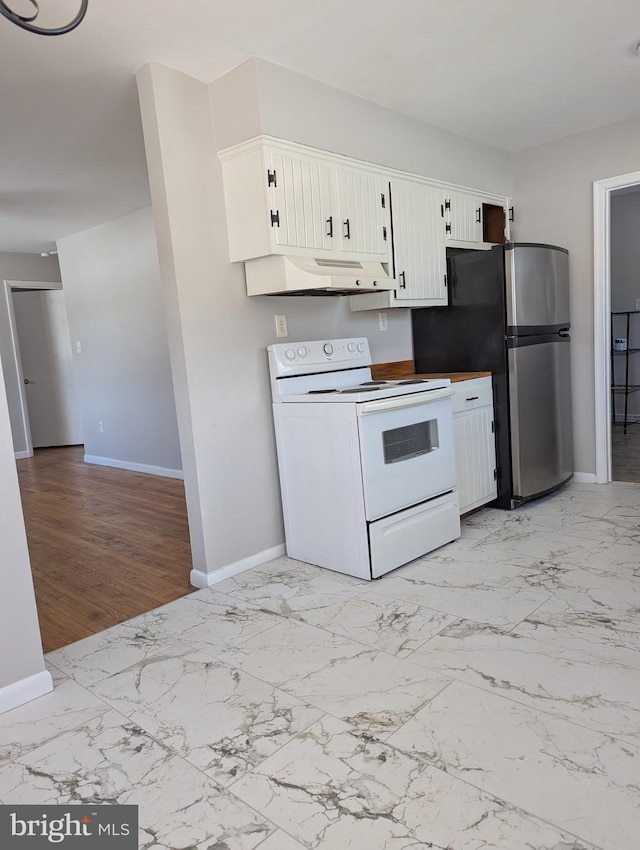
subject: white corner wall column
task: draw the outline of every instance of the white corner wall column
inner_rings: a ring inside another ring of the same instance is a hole
[[[0,539],[2,543],[2,557],[0,561],[0,714],[51,691],[53,687],[50,674],[45,668],[21,503],[5,387],[0,363],[0,482]]]
[[[137,76],[169,340],[193,559],[192,584],[202,588],[280,554],[283,536],[265,346],[273,339],[273,304],[252,302],[247,296],[243,267],[229,262],[221,166],[218,160],[209,85],[153,63],[142,68]]]
[[[594,222],[594,364],[595,386],[595,429],[596,483],[609,483],[612,479],[611,438],[611,378],[610,355],[611,343],[610,332],[611,292],[610,197],[614,190],[640,184],[640,171],[596,181],[593,186]]]

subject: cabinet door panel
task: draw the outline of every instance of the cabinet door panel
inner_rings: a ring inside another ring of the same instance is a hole
[[[494,472],[496,466],[495,443],[491,427],[493,419],[493,408],[483,408],[454,416],[454,434],[458,488],[461,514],[465,512],[493,500],[497,494],[497,487]]]
[[[330,234],[335,222],[331,220],[332,197],[330,168],[324,164],[310,159],[270,151],[268,159],[271,171],[275,173],[275,184],[269,187],[271,208],[268,215],[277,214],[277,222],[271,224],[275,245],[315,249],[323,251],[332,249],[334,240]]]
[[[379,256],[382,260],[386,260],[389,253],[388,184],[385,179],[366,172],[360,172],[354,169],[341,168],[336,170],[337,206],[338,204],[340,251],[365,255]]]
[[[480,199],[472,195],[453,193],[445,193],[445,221],[449,226],[449,230],[445,227],[447,238],[457,241],[476,242],[482,241],[482,203]]]
[[[395,259],[395,277],[398,282],[396,300],[428,299],[432,304],[447,305],[445,244],[442,231],[440,208],[440,192],[420,184],[407,181],[392,181],[393,234]]]

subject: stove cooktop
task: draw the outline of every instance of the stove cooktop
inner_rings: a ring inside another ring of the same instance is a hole
[[[313,388],[303,393],[286,394],[282,396],[282,401],[289,402],[348,402],[355,403],[363,401],[387,398],[403,395],[429,392],[447,387],[451,382],[447,379],[403,379],[405,380],[369,381],[350,386]]]

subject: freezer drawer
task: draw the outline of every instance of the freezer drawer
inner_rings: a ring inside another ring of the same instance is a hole
[[[369,524],[369,533],[372,577],[376,578],[455,539],[460,536],[459,506],[457,491],[453,491],[444,495]]]
[[[509,399],[511,434],[513,500],[516,504],[549,491],[570,478],[573,473],[573,462],[570,367],[570,339],[558,336],[552,341],[521,345],[509,349]]]

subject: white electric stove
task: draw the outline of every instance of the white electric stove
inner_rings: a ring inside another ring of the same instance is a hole
[[[373,381],[371,374],[371,358],[366,338],[355,338],[270,345],[268,352],[287,550],[290,557],[366,579],[376,578],[458,537],[460,533],[449,379],[427,380]]]

